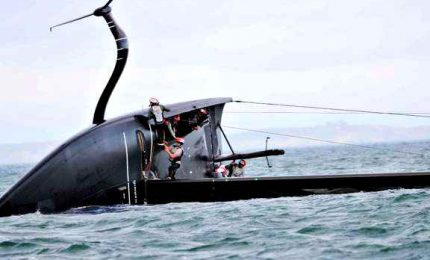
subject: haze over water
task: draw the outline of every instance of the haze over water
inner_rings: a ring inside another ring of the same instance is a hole
[[[355,259],[370,258],[420,259],[430,257],[430,189],[402,189],[378,192],[269,199],[257,199],[244,201],[205,203],[180,203],[150,206],[137,206],[89,207],[73,209],[61,214],[43,215],[39,213],[0,218],[0,257],[13,258],[51,257],[62,258],[110,258],[114,257],[173,258],[183,257],[191,259],[214,258],[316,258],[320,259],[341,258]],[[301,149],[287,149],[286,156],[270,159],[274,167],[268,170],[265,159],[249,162],[248,176],[267,175],[271,176],[379,172],[429,171],[430,142],[375,145],[379,148],[416,152],[424,156],[365,149],[333,146]],[[34,165],[28,164],[0,166],[0,194],[2,194]]]

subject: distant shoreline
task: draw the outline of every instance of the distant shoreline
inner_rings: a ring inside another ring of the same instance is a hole
[[[294,135],[336,142],[370,146],[391,145],[406,143],[413,143],[426,142],[430,140],[430,126],[404,127],[398,127],[379,125],[350,125],[343,122],[340,122],[310,127],[284,128],[258,129],[274,133]],[[227,136],[235,151],[260,150],[264,150],[266,136],[271,136],[268,146],[269,148],[292,149],[301,149],[321,147],[328,147],[339,146],[334,144],[313,141],[297,138],[288,137],[236,130],[225,129]],[[0,165],[9,165],[26,163],[31,164],[37,163],[62,143],[59,141],[47,141],[45,142],[11,143],[6,143],[0,144]],[[223,137],[223,150],[225,154],[230,152],[228,147]]]

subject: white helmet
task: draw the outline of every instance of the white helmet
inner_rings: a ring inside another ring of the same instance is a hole
[[[152,97],[152,98],[149,99],[150,106],[151,105],[159,105],[159,102],[157,98]]]

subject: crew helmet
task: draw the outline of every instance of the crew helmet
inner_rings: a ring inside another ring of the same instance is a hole
[[[178,144],[179,143],[184,144],[185,143],[185,139],[181,137],[176,137],[175,140]]]
[[[159,102],[157,98],[152,97],[152,98],[149,99],[150,106],[151,105],[159,105]]]
[[[239,161],[239,165],[242,165],[240,166],[245,167],[247,163],[244,159],[242,159]]]

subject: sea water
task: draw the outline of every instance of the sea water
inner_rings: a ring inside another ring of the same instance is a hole
[[[0,218],[0,258],[119,258],[216,259],[233,258],[258,259],[361,259],[365,258],[382,259],[430,259],[430,189],[399,189],[378,192],[281,198],[209,203],[178,203],[148,206],[134,206],[88,207],[72,209],[60,214],[43,215],[38,213]],[[374,149],[332,146],[326,147],[287,149],[284,156],[269,159],[273,168],[268,168],[265,157],[249,162],[246,175],[251,176],[267,176],[391,172],[430,171],[430,142],[384,144],[374,145]],[[0,195],[32,168],[32,164],[0,165]],[[385,149],[402,151],[407,153],[390,152]]]

